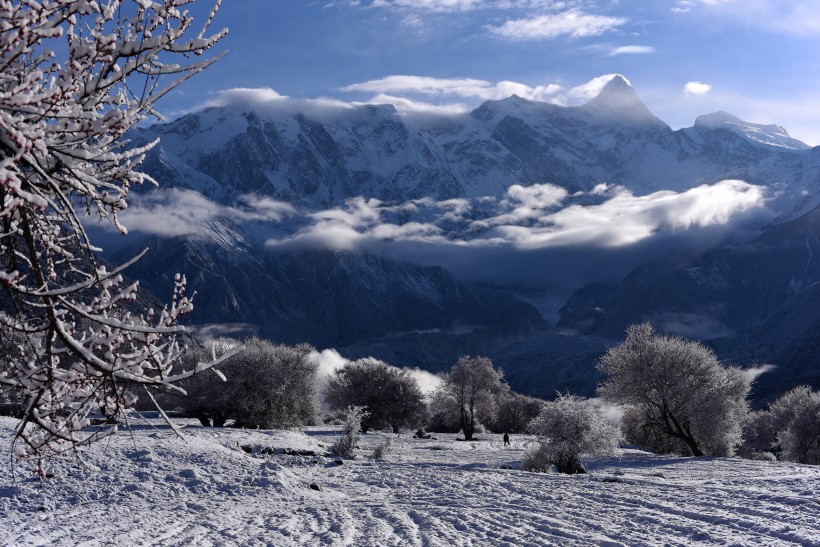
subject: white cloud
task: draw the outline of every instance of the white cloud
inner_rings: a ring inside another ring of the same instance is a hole
[[[509,81],[502,81],[494,83],[488,81],[469,78],[439,78],[423,76],[403,75],[393,75],[383,78],[349,85],[341,88],[342,91],[351,92],[402,93],[420,94],[431,96],[457,96],[467,98],[477,98],[485,100],[506,98],[514,94],[533,100],[546,100],[557,93],[562,89],[560,85],[554,84],[532,87],[521,83]]]
[[[432,97],[457,97],[467,100],[496,100],[506,98],[514,94],[525,99],[552,103],[562,105],[583,103],[595,97],[616,74],[606,74],[574,87],[566,88],[556,83],[532,86],[518,82],[508,81],[493,82],[469,78],[438,78],[425,76],[393,75],[378,79],[348,85],[340,89],[345,92],[368,92],[379,93],[366,102],[373,104],[394,104],[401,112],[425,112],[451,114],[461,113],[469,110],[469,106],[459,103],[434,104],[407,99],[401,95],[418,95]]]
[[[213,342],[235,345],[237,340],[253,334],[258,330],[258,326],[246,323],[221,323],[213,324],[199,325],[192,327],[194,334],[200,341],[208,343]]]
[[[567,2],[552,0],[372,0],[365,2],[358,0],[352,0],[348,4],[357,7],[392,9],[406,11],[441,13],[466,12],[484,9],[535,9],[562,8]]]
[[[491,34],[513,41],[541,40],[565,36],[576,38],[595,36],[615,30],[627,22],[626,18],[586,14],[578,9],[571,9],[557,14],[545,14],[521,19],[509,20],[500,26],[487,28]]]
[[[774,32],[810,38],[820,34],[820,6],[816,0],[692,0],[680,0],[671,11],[678,13],[694,13],[698,7],[709,11],[710,15],[719,15],[746,25],[753,26],[767,32]]]
[[[587,102],[599,94],[607,83],[615,76],[621,76],[631,86],[631,82],[623,76],[618,74],[606,74],[597,77],[587,82],[569,89],[564,95],[567,103],[572,104]]]
[[[309,115],[320,116],[354,108],[355,104],[333,98],[323,97],[312,99],[292,98],[281,94],[270,88],[231,88],[217,92],[214,97],[196,108],[196,110],[209,107],[242,106],[249,106],[260,111],[278,111],[282,110],[299,111]]]
[[[231,223],[262,222],[278,224],[295,215],[297,210],[289,203],[279,202],[269,198],[250,195],[242,196],[237,207],[219,205],[196,191],[181,189],[153,190],[145,194],[134,194],[129,201],[129,207],[121,216],[122,222],[133,231],[170,238],[184,236],[202,239],[234,235]],[[110,224],[106,223],[101,225],[105,228],[110,228]]]
[[[711,85],[695,81],[692,81],[685,84],[683,90],[684,94],[688,96],[701,96],[705,95],[711,91],[712,87]]]
[[[320,351],[315,351],[310,354],[309,358],[318,364],[317,379],[317,388],[320,394],[324,391],[324,387],[327,385],[328,377],[336,371],[347,365],[350,361],[341,356],[337,350],[331,348]],[[408,372],[417,382],[423,394],[427,395],[436,390],[443,380],[438,376],[427,371],[416,368],[405,368],[397,367]]]
[[[637,197],[624,188],[614,187],[608,189],[598,186],[588,196],[597,196],[601,203],[586,206],[576,200],[558,209],[568,198],[566,191],[554,185],[512,186],[500,202],[489,200],[435,202],[431,200],[417,200],[401,206],[384,207],[376,200],[352,199],[343,207],[309,214],[310,223],[288,236],[267,241],[271,247],[313,247],[354,250],[388,242],[407,242],[450,247],[472,247],[503,246],[520,250],[559,248],[581,245],[604,248],[622,247],[644,241],[661,232],[683,232],[692,228],[725,225],[738,215],[764,207],[764,189],[736,180],[727,180],[711,185],[703,185],[680,193],[665,191]],[[480,204],[492,207],[484,219],[473,221],[465,213],[472,207],[478,208]],[[414,222],[400,223],[396,212],[410,209],[414,210]],[[571,196],[580,199],[587,194]],[[454,207],[460,214],[453,215]]]
[[[625,54],[647,54],[654,53],[655,49],[653,46],[631,45],[614,48],[607,54],[611,57]]]
[[[762,374],[767,373],[777,368],[777,366],[770,364],[764,364],[757,367],[753,367],[740,370],[750,383],[756,381]]]

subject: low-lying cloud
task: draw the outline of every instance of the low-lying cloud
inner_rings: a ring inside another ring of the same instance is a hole
[[[304,209],[259,196],[245,196],[233,206],[216,204],[193,190],[157,190],[134,198],[121,220],[132,232],[165,238],[184,237],[213,242],[229,249],[266,249],[270,252],[291,252],[321,250],[361,252],[428,266],[443,266],[464,279],[488,280],[536,287],[553,286],[576,287],[588,282],[616,280],[641,262],[678,250],[697,253],[735,237],[744,224],[759,226],[760,216],[767,216],[765,188],[737,180],[727,180],[678,192],[666,190],[638,196],[624,187],[599,184],[590,191],[573,193],[553,184],[513,185],[500,197],[459,198],[439,201],[427,197],[394,204],[358,197],[330,209]]]
[[[712,185],[704,185],[679,193],[666,190],[638,197],[622,186],[570,195],[562,188],[549,184],[510,187],[503,199],[451,200],[440,202],[427,199],[415,200],[397,206],[384,204],[376,199],[355,198],[338,208],[308,213],[309,224],[284,237],[271,239],[266,243],[271,247],[321,247],[337,250],[366,250],[378,243],[393,242],[425,243],[457,247],[486,247],[507,246],[519,250],[583,246],[609,248],[631,245],[663,232],[681,232],[691,228],[727,224],[736,216],[764,206],[764,188],[736,180],[726,180]],[[402,221],[397,212],[413,210],[412,220]],[[584,204],[579,198],[598,197],[600,203]]]
[[[563,106],[583,104],[596,96],[616,74],[604,74],[576,86],[569,87],[556,83],[531,86],[520,82],[508,81],[493,82],[474,78],[442,78],[414,75],[391,75],[383,78],[356,83],[341,87],[341,91],[349,93],[371,93],[376,94],[363,103],[353,102],[349,105],[370,104],[392,104],[402,113],[418,112],[422,113],[433,112],[444,114],[457,114],[469,111],[470,106],[461,102],[434,104],[426,101],[406,98],[407,96],[431,99],[444,99],[453,98],[465,101],[486,100],[499,100],[515,95],[530,100],[546,102]],[[227,97],[234,98],[239,96],[230,92]]]

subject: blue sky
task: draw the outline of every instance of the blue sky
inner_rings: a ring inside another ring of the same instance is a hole
[[[160,108],[170,115],[200,107],[231,88],[270,88],[281,94],[301,98],[331,98],[347,102],[394,102],[406,109],[438,109],[444,112],[474,107],[487,98],[500,98],[514,92],[530,98],[566,104],[580,104],[596,92],[608,74],[624,74],[652,111],[674,128],[692,125],[697,115],[724,109],[750,122],[782,124],[792,135],[812,145],[820,145],[820,2],[813,0],[367,0],[225,0],[214,25],[231,30],[218,49],[230,51],[225,58],[169,96]]]

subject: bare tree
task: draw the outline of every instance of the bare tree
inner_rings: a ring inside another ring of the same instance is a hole
[[[607,377],[597,388],[603,398],[625,407],[627,413],[639,421],[639,427],[654,435],[660,434],[681,441],[694,456],[713,455],[732,455],[742,438],[742,426],[748,410],[747,396],[751,385],[739,368],[722,366],[712,351],[699,343],[672,336],[657,334],[649,323],[629,326],[626,339],[620,346],[609,349],[599,362],[598,367]]]
[[[118,414],[135,402],[125,394],[125,385],[170,386],[194,372],[173,369],[183,348],[177,340],[179,318],[193,309],[191,299],[185,295],[185,278],[177,276],[171,305],[162,311],[133,309],[138,283],[124,285],[120,272],[134,260],[111,270],[98,263],[81,220],[81,213],[112,223],[125,235],[126,231],[118,219],[131,186],[154,181],[137,169],[154,142],[142,147],[130,147],[125,134],[153,111],[157,99],[219,58],[192,60],[212,47],[227,31],[205,36],[218,4],[201,27],[194,28],[191,16],[183,9],[191,0],[134,1],[116,0],[103,1],[11,0],[0,3],[0,279],[5,294],[0,307],[0,327],[23,335],[26,340],[16,346],[11,369],[0,381],[24,394],[27,409],[15,436],[16,456],[42,458],[74,450],[114,431],[114,427],[89,432],[88,412],[102,404],[109,413]]]
[[[325,392],[325,401],[332,409],[341,410],[351,406],[367,407],[367,414],[362,420],[362,431],[367,432],[370,428],[379,429],[390,427],[396,432],[403,427],[415,428],[424,424],[427,412],[424,396],[416,380],[409,372],[372,358],[366,358],[351,362],[338,369],[329,377]]]
[[[609,423],[601,411],[592,401],[568,394],[560,394],[555,401],[545,402],[539,415],[529,424],[527,429],[538,437],[538,447],[525,454],[524,469],[536,471],[546,471],[549,465],[555,465],[558,472],[570,474],[586,473],[586,469],[581,460],[581,455],[605,455],[613,453],[617,448],[621,439],[619,430]]]
[[[443,382],[440,388],[453,398],[456,404],[459,415],[460,424],[466,440],[472,440],[476,425],[478,414],[483,412],[490,417],[494,403],[494,396],[502,390],[503,371],[494,369],[491,359],[484,357],[477,357],[463,356],[457,362],[443,377]]]

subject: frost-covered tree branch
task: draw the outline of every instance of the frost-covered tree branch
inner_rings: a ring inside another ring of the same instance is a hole
[[[0,0],[0,282],[1,286],[0,329],[14,335],[14,350],[0,374],[0,383],[15,390],[25,402],[25,415],[17,432],[15,455],[39,460],[72,451],[116,430],[117,427],[89,430],[89,413],[99,407],[106,416],[116,416],[136,401],[125,389],[130,386],[164,386],[173,389],[174,383],[194,372],[173,369],[183,347],[177,339],[179,318],[192,311],[192,299],[185,294],[185,277],[177,276],[171,304],[161,311],[137,309],[137,283],[125,284],[118,268],[111,272],[98,263],[80,218],[84,215],[112,222],[125,235],[117,214],[126,209],[129,188],[152,180],[137,169],[154,143],[133,148],[125,134],[148,115],[157,115],[153,107],[159,98],[221,57],[202,57],[227,31],[205,35],[220,4],[216,4],[202,26],[196,27],[186,8],[193,0],[75,0]]]

